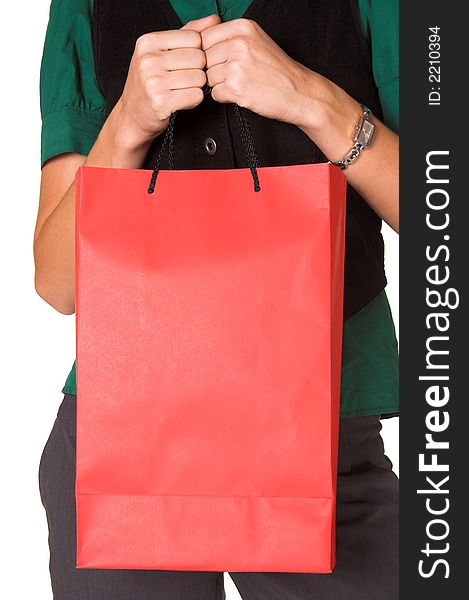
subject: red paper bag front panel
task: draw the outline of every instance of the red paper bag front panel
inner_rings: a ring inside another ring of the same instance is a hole
[[[189,570],[330,572],[334,563],[335,495],[342,321],[345,179],[338,169],[326,164],[258,169],[263,191],[253,192],[249,170],[163,171],[159,175],[154,196],[147,193],[150,171],[81,167],[77,173],[76,202],[77,429],[77,566],[83,568],[147,568]]]

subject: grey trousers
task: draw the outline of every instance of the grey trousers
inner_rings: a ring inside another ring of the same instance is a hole
[[[337,564],[332,574],[260,573],[229,573],[244,600],[398,600],[398,481],[385,454],[380,434],[381,424],[378,416],[342,418],[340,428],[338,491],[337,504]],[[224,600],[223,573],[149,570],[75,569],[75,549],[76,543],[74,486],[75,480],[75,448],[76,396],[65,394],[40,459],[38,474],[41,500],[45,508],[49,530],[50,572],[54,600]]]

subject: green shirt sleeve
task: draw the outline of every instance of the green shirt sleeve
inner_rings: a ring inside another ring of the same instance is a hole
[[[392,130],[399,132],[399,0],[358,0],[358,5],[362,28],[370,43],[374,78],[378,89],[385,122]]]
[[[40,73],[40,105],[42,121],[41,142],[41,166],[51,157],[66,152],[74,152],[84,155],[88,154],[95,141],[104,121],[105,102],[96,82],[91,29],[91,21],[93,0],[52,0],[43,51]]]

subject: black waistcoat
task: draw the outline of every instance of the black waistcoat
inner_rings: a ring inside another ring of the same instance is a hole
[[[289,56],[335,82],[357,100],[367,105],[378,118],[382,118],[378,94],[373,78],[369,49],[361,30],[356,0],[253,0],[244,16],[257,22]],[[136,39],[144,33],[179,28],[183,25],[168,0],[94,0],[93,37],[96,74],[98,83],[106,102],[106,115],[110,113],[122,92]],[[247,166],[244,149],[232,105],[217,104],[208,94],[200,106],[190,111],[179,111],[176,119],[174,137],[176,169],[238,168]],[[377,295],[386,286],[381,220],[352,187],[347,185],[347,204],[344,318],[351,316]],[[261,167],[324,162],[326,158],[316,145],[296,126],[264,118],[248,111],[247,115]],[[152,168],[161,140],[161,136],[153,142],[143,167]],[[204,141],[213,137],[217,146],[216,152],[207,152]],[[168,168],[164,160],[161,168]]]

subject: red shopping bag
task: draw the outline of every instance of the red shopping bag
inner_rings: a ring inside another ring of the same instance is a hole
[[[343,291],[345,179],[340,169],[328,164],[259,168],[262,191],[256,194],[252,189],[250,169],[183,171],[161,171],[154,196],[147,193],[150,171],[80,167],[76,182],[77,447],[76,503],[77,513],[77,567],[233,571],[331,572],[335,561],[335,508]]]

